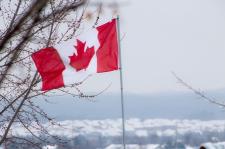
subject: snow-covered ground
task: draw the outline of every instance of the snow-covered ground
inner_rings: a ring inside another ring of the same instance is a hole
[[[134,144],[130,144],[126,146],[126,149],[160,149],[160,145],[158,144],[154,144],[140,145]],[[111,144],[113,145],[110,145],[104,149],[120,149],[124,147],[120,145]],[[197,147],[195,147],[185,146],[185,149],[197,149]],[[179,149],[178,147],[177,149]]]
[[[57,145],[51,146],[52,145],[47,145],[42,148],[43,149],[57,149]]]
[[[225,142],[209,143],[210,142],[206,143],[205,143],[200,146],[202,146],[206,148],[207,149],[225,149]]]
[[[134,118],[126,120],[126,141],[128,145],[127,148],[130,149],[150,149],[167,148],[171,149],[175,147],[180,148],[185,148],[189,149],[196,148],[203,144],[207,142],[215,143],[225,141],[225,121],[223,120],[199,121],[201,120],[180,120],[158,119],[147,119],[143,120]],[[120,148],[122,131],[121,126],[121,119],[107,119],[105,120],[70,120],[58,122],[62,125],[60,126],[47,127],[49,131],[52,135],[57,135],[64,138],[68,138],[74,140],[72,144],[79,142],[89,142],[89,144],[95,142],[94,145],[99,148],[112,149],[116,149]],[[20,127],[16,127],[13,133],[20,136],[27,136],[29,133],[24,130]],[[205,146],[213,145],[209,143]],[[57,149],[57,145],[52,148]],[[99,147],[98,144],[102,144]],[[221,146],[224,144],[218,144]]]
[[[201,134],[205,132],[213,132],[217,133],[224,132],[225,134],[225,120],[199,121],[201,120],[180,120],[158,119],[148,119],[142,120],[134,118],[132,119],[126,120],[126,130],[127,134],[132,134],[141,137],[146,137],[155,132],[159,136],[169,136],[182,135],[190,132],[195,133]],[[117,120],[109,119],[104,120],[70,120],[58,122],[62,125],[58,126],[49,127],[48,129],[51,134],[69,137],[71,138],[80,135],[85,135],[95,133],[97,133],[103,136],[121,136],[121,119],[115,119]],[[14,134],[21,135],[26,135],[29,133],[25,131],[20,127],[15,127]]]

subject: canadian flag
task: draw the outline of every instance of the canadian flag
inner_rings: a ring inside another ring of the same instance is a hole
[[[58,88],[73,84],[83,80],[90,74],[107,72],[111,71],[118,70],[118,44],[116,19],[114,19],[104,24],[93,29],[87,33],[80,36],[76,39],[69,40],[62,44],[57,45],[54,47],[50,47],[44,48],[32,54],[32,58],[40,75],[42,79],[42,90],[49,90]]]

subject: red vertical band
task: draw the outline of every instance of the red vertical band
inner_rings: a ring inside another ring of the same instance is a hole
[[[116,70],[118,70],[118,45],[117,34],[116,23],[116,19],[113,19],[112,21],[98,27],[97,26],[98,33],[98,37],[100,44],[100,46],[96,53],[97,57],[97,71],[98,73],[111,71]]]
[[[40,50],[32,54],[32,58],[35,63],[36,67],[42,78],[42,90],[48,90],[55,89],[61,87],[65,86],[64,85],[62,73],[65,68],[64,64],[59,55],[57,51],[57,50],[52,47],[48,47]]]

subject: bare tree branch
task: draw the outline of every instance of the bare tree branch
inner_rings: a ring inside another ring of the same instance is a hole
[[[26,19],[30,16],[34,14],[39,14],[42,9],[46,4],[49,1],[47,0],[36,0],[29,9],[17,22],[13,28],[14,29],[10,29],[12,28],[12,25],[10,25],[10,27],[6,33],[6,34],[2,40],[1,38],[0,45],[0,51],[4,48],[5,44],[9,41],[16,31],[18,31],[22,26],[22,25]]]
[[[223,107],[225,107],[225,104],[220,102],[215,99],[211,97],[206,96],[203,91],[198,90],[194,88],[179,77],[175,74],[177,73],[172,72],[173,76],[176,78],[179,83],[190,90],[203,99],[204,99],[209,102],[216,105]]]

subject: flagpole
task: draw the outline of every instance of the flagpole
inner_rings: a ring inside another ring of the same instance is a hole
[[[118,44],[119,56],[120,72],[120,83],[121,99],[121,104],[122,120],[122,132],[123,130],[122,140],[123,148],[126,149],[125,134],[125,121],[124,106],[124,101],[123,86],[123,80],[122,65],[122,59],[121,61],[122,57],[121,55],[122,51],[121,53],[120,38],[120,25],[119,14],[117,17],[117,30]]]

